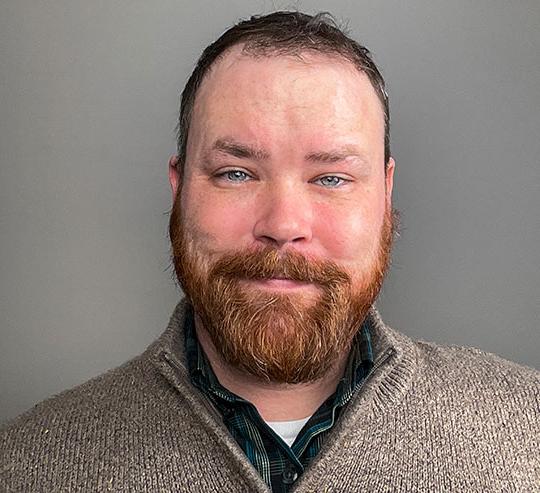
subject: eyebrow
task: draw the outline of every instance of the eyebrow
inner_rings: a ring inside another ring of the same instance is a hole
[[[263,161],[269,159],[270,156],[268,152],[246,144],[241,143],[229,138],[221,138],[216,140],[212,146],[211,150],[216,150],[233,156],[238,158],[251,159],[258,161]]]
[[[248,144],[241,143],[229,137],[216,139],[210,150],[217,151],[242,159],[251,159],[257,161],[264,161],[270,159],[270,154],[264,150]],[[313,152],[309,153],[304,157],[306,161],[315,163],[330,164],[340,162],[352,157],[356,158],[365,163],[368,163],[363,154],[355,147],[348,145],[342,148],[326,151]]]
[[[354,147],[350,146],[345,146],[344,148],[327,151],[317,152],[313,152],[306,155],[305,159],[310,162],[321,163],[327,163],[331,164],[346,160],[348,158],[357,158],[362,161],[367,162],[367,161],[363,155],[359,150]]]

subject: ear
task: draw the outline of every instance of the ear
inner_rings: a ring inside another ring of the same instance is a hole
[[[391,203],[393,186],[393,182],[395,167],[395,163],[394,159],[390,156],[386,169],[385,181],[386,199],[387,203]]]
[[[181,164],[178,155],[172,155],[169,160],[169,167],[168,171],[169,181],[171,188],[172,193],[172,197],[173,203],[177,196],[178,192],[181,187],[182,181],[182,173]]]

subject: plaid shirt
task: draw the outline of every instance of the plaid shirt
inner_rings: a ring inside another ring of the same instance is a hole
[[[255,468],[274,493],[287,493],[319,451],[325,438],[338,419],[341,411],[353,394],[360,386],[373,365],[373,357],[370,336],[369,324],[365,322],[355,337],[344,375],[340,381],[335,393],[326,400],[309,419],[290,448],[264,421],[253,404],[229,391],[220,384],[211,367],[204,352],[197,339],[192,308],[187,309],[185,325],[185,341],[188,367],[192,383],[209,399],[220,413],[226,426]]]

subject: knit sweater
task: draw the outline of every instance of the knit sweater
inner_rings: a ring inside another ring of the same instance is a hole
[[[291,490],[296,493],[307,492],[528,492],[540,492],[539,418],[540,372],[476,349],[444,346],[414,340],[386,326],[372,308],[374,367],[362,386],[352,398],[315,459]],[[177,307],[165,332],[141,355],[120,366],[77,387],[45,400],[0,429],[0,492],[172,491],[185,492],[269,492],[266,486],[205,397],[191,385],[186,367],[182,330],[185,307],[182,301]]]

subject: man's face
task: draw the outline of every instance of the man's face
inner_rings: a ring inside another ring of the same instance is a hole
[[[216,63],[199,88],[192,118],[183,175],[174,157],[171,161],[170,178],[175,200],[171,221],[171,235],[176,272],[184,289],[219,353],[228,363],[252,375],[274,381],[294,383],[320,378],[350,346],[351,339],[378,293],[387,266],[392,237],[391,197],[394,162],[384,171],[384,114],[370,80],[350,63],[321,55],[305,54],[302,60],[287,56],[247,57],[237,47]]]

